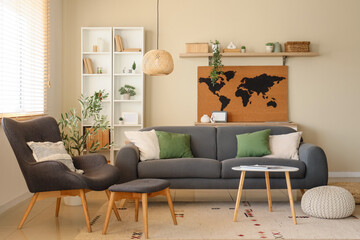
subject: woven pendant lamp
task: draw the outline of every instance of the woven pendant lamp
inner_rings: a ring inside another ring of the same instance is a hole
[[[144,73],[153,76],[159,76],[166,75],[170,74],[173,70],[174,69],[174,65],[172,57],[170,53],[164,50],[158,50],[159,28],[159,0],[157,0],[157,30],[156,28],[157,36],[157,46],[156,50],[152,50],[146,53],[143,58],[142,63],[142,69]]]

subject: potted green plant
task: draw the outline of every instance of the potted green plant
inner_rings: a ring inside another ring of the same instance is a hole
[[[213,53],[217,51],[220,51],[220,42],[217,40],[213,41],[215,42],[211,41],[210,42],[212,46],[212,49]]]
[[[246,53],[246,47],[245,46],[241,46],[241,53]]]
[[[135,74],[136,66],[135,60],[132,65],[132,73]]]
[[[269,42],[270,43],[266,43],[265,45],[266,47],[265,51],[266,49],[266,53],[270,53],[273,52],[274,44]]]
[[[122,125],[123,123],[124,122],[122,117],[120,117],[119,120],[119,125]]]
[[[96,135],[101,131],[106,131],[110,129],[110,124],[108,120],[106,115],[101,115],[100,113],[102,109],[101,102],[108,97],[108,92],[106,95],[103,89],[99,91],[94,93],[94,95],[87,97],[83,95],[78,100],[81,106],[81,116],[78,116],[76,110],[72,107],[69,112],[62,114],[60,119],[58,123],[60,129],[60,133],[66,149],[68,153],[72,156],[77,156],[83,154],[86,148],[87,142],[92,144],[88,144],[88,152],[95,152],[102,149],[106,149],[111,145],[107,143],[102,148],[99,140],[94,140]],[[82,120],[86,121],[86,124],[91,126],[86,130],[82,132],[81,125]]]
[[[124,87],[122,87],[119,89],[120,95],[123,95],[123,99],[125,100],[129,100],[131,96],[135,96],[136,95],[135,88],[135,87],[126,84]]]
[[[210,61],[211,72],[210,73],[210,77],[212,85],[215,86],[219,76],[220,75],[223,73],[222,69],[223,65],[222,64],[220,51],[219,46],[220,42],[217,40],[213,41],[215,42],[210,41],[211,44],[213,44],[213,55]],[[215,44],[218,47],[214,47]]]

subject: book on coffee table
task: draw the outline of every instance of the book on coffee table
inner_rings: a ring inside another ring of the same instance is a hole
[[[258,170],[265,169],[263,170],[268,169],[281,169],[281,166],[265,165],[261,165],[255,164],[257,165],[241,165],[240,167],[244,169],[250,169],[248,170],[255,169],[260,169]]]

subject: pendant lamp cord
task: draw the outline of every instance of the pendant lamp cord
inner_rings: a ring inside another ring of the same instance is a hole
[[[159,45],[159,0],[157,0],[157,20],[156,24],[157,22],[156,33],[156,48],[158,51],[159,47],[158,49]]]

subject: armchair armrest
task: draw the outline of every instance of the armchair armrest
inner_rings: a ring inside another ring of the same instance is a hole
[[[87,188],[87,185],[80,174],[70,171],[68,167],[62,163],[57,161],[44,161],[42,162],[37,162],[29,163],[28,168],[24,171],[29,171],[29,174],[24,174],[24,177],[27,177],[26,182],[31,193],[37,192],[50,191],[62,190],[79,189],[83,189]]]
[[[310,188],[323,185],[327,185],[328,179],[328,172],[327,159],[325,154],[323,150],[319,147],[315,145],[306,143],[302,143],[299,148],[299,159],[305,163],[306,167],[306,176],[305,174],[306,184],[307,188]]]
[[[85,155],[73,157],[73,162],[76,169],[79,169],[86,170],[102,166],[102,165],[107,164],[107,160],[106,160],[105,156],[104,156],[100,154],[88,154],[86,155]]]
[[[127,182],[138,178],[137,170],[137,166],[140,159],[139,149],[134,145],[134,144],[130,143],[120,149],[116,157],[115,162],[115,166],[119,169],[121,173],[120,176],[119,183]]]

